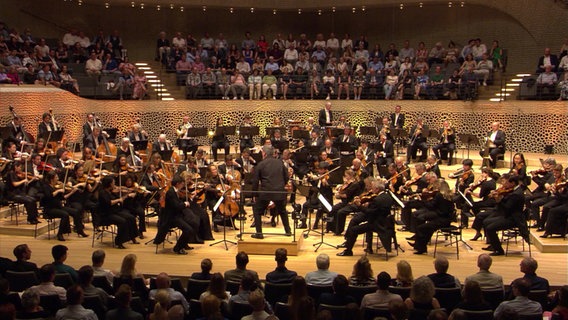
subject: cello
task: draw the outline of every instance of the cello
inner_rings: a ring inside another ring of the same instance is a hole
[[[105,162],[113,161],[116,156],[117,152],[117,148],[115,144],[112,143],[107,140],[107,134],[102,129],[99,118],[95,118],[95,122],[97,126],[101,129],[101,134],[103,138],[103,144],[99,145],[97,149],[97,154],[103,154],[102,160]]]

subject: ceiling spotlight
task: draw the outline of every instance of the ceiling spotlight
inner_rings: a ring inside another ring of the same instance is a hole
[[[352,13],[356,13],[356,9],[354,6],[352,9]]]
[[[254,13],[254,7],[251,7],[250,10],[251,13]]]
[[[332,7],[332,12],[335,13],[336,11],[336,7]]]
[[[234,9],[232,6],[229,10],[229,11],[231,14],[234,13]]]
[[[184,8],[182,5],[180,8],[181,13],[182,12],[184,12]]]
[[[131,7],[134,8],[135,6],[135,2],[131,2]]]
[[[460,4],[461,7],[463,8],[465,4],[465,3],[463,0]]]
[[[202,7],[202,11],[205,12],[207,11],[207,6],[203,5]]]
[[[157,11],[160,11],[161,10],[161,6],[158,4],[156,7]]]
[[[423,2],[420,2],[419,5],[420,8],[423,8]]]
[[[170,4],[170,9],[173,10],[174,8],[174,4]]]
[[[404,5],[402,2],[399,7],[401,11],[402,10],[404,9]]]
[[[298,14],[302,14],[302,10],[300,7],[298,10]]]
[[[317,11],[317,14],[321,16],[322,14],[322,10],[321,9]]]
[[[145,7],[144,3],[141,3],[140,5],[140,9],[144,9],[144,5]]]
[[[273,9],[273,15],[276,15],[277,14],[277,10],[275,9]]]
[[[364,12],[366,11],[366,6],[362,6],[361,10]]]
[[[108,2],[105,2],[105,8],[108,9],[110,5]]]
[[[452,2],[450,2],[452,1],[448,2],[448,7],[451,8],[452,6]]]
[[[83,3],[82,0],[78,0],[78,4],[80,7]]]

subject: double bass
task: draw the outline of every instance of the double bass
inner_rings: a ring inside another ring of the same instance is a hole
[[[35,143],[35,141],[34,137],[30,133],[26,131],[23,124],[22,123],[20,124],[21,132],[21,141],[20,139],[21,147],[21,152],[23,152],[24,146],[25,145],[31,145]],[[14,118],[18,118],[21,122],[21,119],[16,113],[14,110],[13,106],[9,105],[9,110],[12,114]],[[17,136],[16,139],[18,138]]]

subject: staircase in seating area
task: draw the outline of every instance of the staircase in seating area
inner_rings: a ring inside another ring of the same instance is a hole
[[[155,96],[152,96],[151,99],[170,100],[175,100],[172,96],[167,87],[165,87],[160,77],[160,65],[156,63],[155,65],[151,63],[141,61],[134,64],[138,70],[143,70],[149,84],[148,93],[155,93]]]
[[[155,84],[161,84],[159,88],[163,89],[163,98],[160,100],[182,100],[186,99],[185,92],[185,87],[177,85],[176,72],[166,72],[166,68],[162,66],[160,62],[152,61],[147,63],[147,67],[151,68],[151,69],[156,77],[155,79],[160,80],[160,82]],[[161,93],[157,92],[159,98],[160,94]]]
[[[479,99],[477,100],[483,101],[490,100],[488,101],[498,102],[506,100],[516,100],[520,83],[522,81],[522,77],[529,75],[527,74],[508,74],[497,71],[494,74],[493,83],[485,87],[481,86],[479,88]]]

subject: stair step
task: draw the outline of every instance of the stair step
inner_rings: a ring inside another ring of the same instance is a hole
[[[27,224],[25,215],[20,214],[18,221],[20,222],[17,226],[15,218],[11,220],[9,216],[4,218],[0,219],[0,234],[5,235],[21,236],[25,236],[34,237],[35,233],[36,225]],[[37,226],[37,236],[39,236],[47,233],[48,229],[48,224],[47,220],[40,219],[41,221]],[[57,230],[59,223],[59,219],[54,219],[51,224],[53,230]],[[55,233],[54,231],[52,237],[55,237]]]

